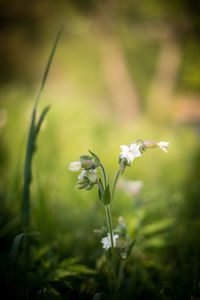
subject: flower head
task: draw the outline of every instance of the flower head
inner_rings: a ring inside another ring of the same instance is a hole
[[[135,143],[133,143],[128,146],[126,145],[122,145],[120,146],[122,151],[121,150],[120,157],[122,159],[126,159],[128,163],[133,162],[133,161],[136,157],[140,157],[142,154],[140,150],[140,146],[142,145]]]
[[[80,170],[81,166],[81,162],[79,161],[73,161],[75,162],[71,162],[69,166],[69,170],[75,172]]]
[[[157,146],[165,152],[168,153],[167,149],[169,145],[169,142],[161,142],[157,143]]]
[[[170,143],[168,142],[159,142],[157,143],[153,141],[144,141],[142,144],[144,149],[155,148],[159,147],[161,149],[165,152],[168,153],[167,148],[168,148]]]
[[[106,250],[110,248],[111,248],[111,240],[110,233],[108,233],[108,235],[106,237],[102,238],[101,242],[103,243],[103,248],[107,249]],[[115,248],[116,246],[116,240],[120,237],[116,234],[114,235],[113,236],[113,242]]]

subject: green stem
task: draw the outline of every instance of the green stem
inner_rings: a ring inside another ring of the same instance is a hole
[[[120,262],[119,273],[118,272],[117,287],[117,292],[119,290],[122,279],[123,272],[126,261],[124,260]]]
[[[103,165],[100,163],[100,165],[102,172],[104,180],[104,186],[106,189],[107,184],[106,173]]]
[[[115,192],[116,188],[116,186],[120,173],[120,169],[118,169],[114,182],[112,190],[111,203],[112,204],[111,209],[113,207],[114,197]]]
[[[113,237],[112,226],[112,222],[110,209],[110,205],[106,205],[105,207],[107,220],[110,235],[111,243],[111,252],[112,266],[112,270],[113,280],[114,292],[116,289],[117,285],[116,268],[115,256],[114,247]]]

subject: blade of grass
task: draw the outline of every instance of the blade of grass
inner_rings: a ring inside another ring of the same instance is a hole
[[[36,126],[36,113],[38,102],[40,98],[41,93],[44,87],[55,52],[62,32],[64,28],[61,28],[57,35],[56,39],[54,43],[48,60],[46,66],[44,73],[39,90],[37,94],[32,114],[31,121],[27,142],[25,162],[24,171],[24,185],[23,189],[22,212],[22,224],[24,232],[24,257],[28,257],[27,256],[27,238],[26,236],[28,232],[28,228],[30,221],[30,184],[32,179],[32,175],[31,171],[33,155],[35,151],[36,147],[36,139],[40,129],[43,120],[46,114],[50,107],[46,107],[42,113]],[[27,263],[26,258],[25,259],[25,264]]]

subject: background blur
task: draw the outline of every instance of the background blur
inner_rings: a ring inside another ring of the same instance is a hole
[[[200,221],[199,187],[200,159],[199,145],[200,105],[200,2],[196,0],[143,1],[110,1],[78,0],[6,1],[0,0],[0,59],[1,63],[0,82],[0,225],[1,251],[0,256],[1,282],[7,293],[22,299],[25,287],[27,295],[44,299],[91,299],[95,292],[102,291],[107,292],[105,255],[99,238],[92,230],[102,226],[105,220],[104,211],[98,200],[96,188],[89,192],[74,189],[78,173],[69,173],[68,164],[91,150],[99,156],[106,169],[111,183],[117,170],[120,145],[139,139],[171,142],[168,155],[157,149],[147,151],[142,158],[137,158],[123,176],[130,180],[143,181],[142,189],[134,195],[120,189],[116,194],[113,223],[117,224],[118,217],[122,216],[126,221],[131,239],[138,236],[133,252],[126,264],[122,297],[138,299],[200,299],[200,250],[199,243]],[[23,172],[26,142],[34,101],[52,45],[58,31],[63,24],[65,25],[39,104],[41,110],[47,105],[52,105],[37,141],[37,150],[33,162],[33,181],[31,187],[31,229],[41,232],[39,236],[31,239],[33,256],[37,266],[37,282],[32,278],[24,288],[19,270],[9,263],[9,252],[15,235],[21,232],[20,214],[22,198]],[[86,268],[70,273],[47,279],[46,275],[58,270],[62,261],[71,258],[81,262]]]

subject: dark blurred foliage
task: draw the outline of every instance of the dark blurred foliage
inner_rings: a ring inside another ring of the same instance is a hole
[[[55,1],[51,0],[33,1],[20,0],[16,1],[0,0],[0,44],[1,70],[0,81],[3,83],[14,80],[25,80],[30,83],[33,78],[33,69],[31,76],[26,62],[31,60],[34,61],[36,56],[39,45],[41,46],[45,39],[48,39],[49,31],[44,29],[48,28],[56,32],[60,26],[69,22],[72,17],[76,14],[82,15],[88,18],[99,18],[103,25],[105,23],[119,22],[120,19],[133,25],[144,24],[151,26],[162,26],[163,23],[170,27],[176,38],[186,40],[196,39],[199,40],[200,36],[200,5],[198,0],[189,1],[191,0],[160,1],[154,0],[148,1],[144,0],[139,2],[130,0],[122,1],[97,1],[91,0],[83,1],[79,0],[73,1],[67,1],[61,0]]]

